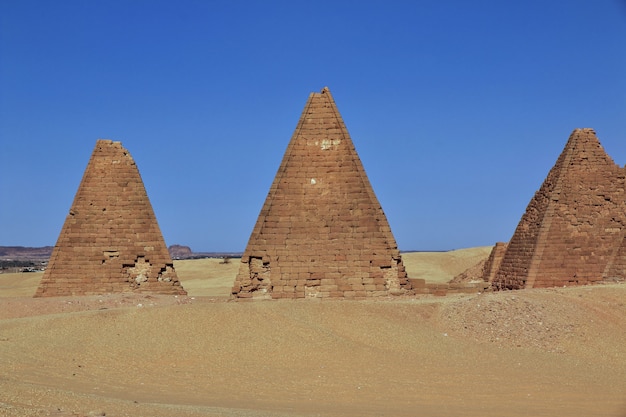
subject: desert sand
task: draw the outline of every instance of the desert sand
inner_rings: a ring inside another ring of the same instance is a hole
[[[239,262],[235,259],[224,265],[218,260],[176,261],[175,266],[182,284],[189,292],[188,297],[120,295],[31,299],[42,273],[0,274],[0,416],[491,416],[626,416],[626,285],[620,284],[446,296],[393,297],[369,301],[293,300],[234,302],[228,296]],[[443,283],[488,254],[489,247],[443,253],[403,254],[410,276]]]

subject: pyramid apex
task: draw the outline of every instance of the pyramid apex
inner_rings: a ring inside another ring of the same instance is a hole
[[[121,148],[123,147],[121,141],[116,141],[109,139],[97,139],[96,144],[96,148],[100,146],[112,146],[116,147]]]
[[[572,134],[577,133],[589,133],[595,135],[596,133],[594,129],[592,128],[576,128],[572,133]]]
[[[571,158],[578,163],[586,164],[591,161],[592,165],[599,163],[603,165],[613,165],[614,163],[608,154],[606,153],[599,140],[593,128],[575,128],[572,133],[563,151],[565,153],[571,153]],[[592,160],[590,155],[594,155]]]

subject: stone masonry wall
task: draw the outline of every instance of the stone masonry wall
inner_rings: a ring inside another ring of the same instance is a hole
[[[323,89],[321,93],[311,93],[290,142],[244,253],[232,292],[237,298],[318,298],[335,297],[358,298],[404,293],[410,288],[399,251],[384,213],[374,193],[346,128],[328,89]]]
[[[610,260],[605,269],[603,275],[603,280],[610,282],[620,281],[624,281],[626,277],[626,227],[622,230],[621,244],[615,248],[614,253],[611,255]]]
[[[622,267],[625,263],[624,233],[626,229],[625,170],[614,163],[604,150],[592,129],[576,129],[570,137],[562,153],[541,187],[529,204],[509,244],[493,283],[494,289],[509,289],[589,284],[607,279],[609,274],[614,278],[624,279],[626,272]]]
[[[491,283],[500,267],[508,246],[508,244],[504,242],[497,242],[493,248],[488,258],[483,267],[482,274],[483,280],[486,282]]]
[[[35,297],[103,294],[107,293],[130,292],[173,294],[186,294],[179,282],[135,162],[121,143],[108,140],[98,140],[87,167],[39,287]]]

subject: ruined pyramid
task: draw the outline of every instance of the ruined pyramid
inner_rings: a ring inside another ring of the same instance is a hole
[[[508,245],[491,285],[496,289],[510,289],[581,285],[610,280],[623,280],[626,276],[626,216],[625,183],[626,169],[616,165],[606,153],[592,129],[575,129],[571,135],[564,149],[540,189],[531,200]]]
[[[261,211],[246,248],[232,291],[233,296],[240,298],[318,298],[335,297],[358,298],[401,293],[410,288],[398,249],[385,215],[374,193],[349,135],[329,90],[325,88],[319,93],[312,93],[309,97]]]
[[[120,143],[109,140],[98,140],[52,254],[47,268],[35,295],[37,297],[104,294],[108,293],[131,292],[171,294],[186,294],[179,282],[137,167],[129,153]]]

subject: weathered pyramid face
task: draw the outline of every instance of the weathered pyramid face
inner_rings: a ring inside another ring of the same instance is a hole
[[[625,170],[614,163],[604,150],[592,129],[576,129],[570,137],[563,151],[540,189],[532,199],[509,244],[499,269],[493,281],[495,289],[508,289],[588,284],[620,275],[622,280],[626,275],[626,270],[614,267],[625,264],[626,250],[622,249],[626,229]]]
[[[350,137],[328,89],[324,89],[319,93],[311,93],[290,142],[249,241],[233,289],[233,295],[242,298],[258,298],[353,297],[379,296],[402,291],[409,286],[396,243],[384,214],[368,180]]]
[[[179,282],[135,162],[121,143],[108,140],[98,140],[41,282],[35,296],[85,295],[124,292],[143,292],[173,294],[186,294]]]

